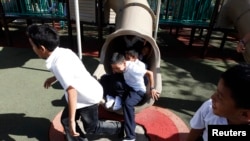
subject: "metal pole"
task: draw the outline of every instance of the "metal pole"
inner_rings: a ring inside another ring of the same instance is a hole
[[[79,8],[79,4],[78,0],[73,1],[75,2],[75,14],[76,18],[75,16],[76,20],[76,26],[77,38],[78,52],[79,58],[82,59],[82,54],[81,39],[80,27],[80,23]]]

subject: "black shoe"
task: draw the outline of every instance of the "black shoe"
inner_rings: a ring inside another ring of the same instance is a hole
[[[120,138],[124,138],[125,134],[124,133],[124,122],[121,122],[121,128],[119,133],[118,134],[119,139]]]

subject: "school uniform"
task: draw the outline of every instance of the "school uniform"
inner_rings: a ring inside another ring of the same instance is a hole
[[[84,124],[84,128],[87,133],[100,134],[105,133],[109,134],[113,134],[117,133],[120,129],[121,124],[118,122],[107,123],[102,121],[99,121],[98,116],[98,105],[103,97],[103,89],[99,82],[89,73],[81,61],[74,52],[68,49],[57,47],[47,59],[46,62],[46,66],[54,75],[61,85],[65,91],[65,97],[68,102],[68,95],[66,91],[70,85],[75,88],[77,92],[76,115],[76,120],[80,118]],[[69,121],[68,112],[68,105],[66,105],[64,110],[62,114],[61,121],[64,127],[68,140],[69,141],[79,140],[75,137],[71,137],[69,134],[69,129],[68,125]],[[77,124],[77,132],[81,133],[81,137],[86,137],[80,130],[79,126]]]
[[[227,119],[223,117],[218,116],[213,113],[212,104],[212,100],[210,99],[206,101],[202,104],[202,105],[196,112],[192,118],[191,117],[190,124],[191,128],[196,129],[204,129],[202,137],[203,139],[203,141],[208,141],[208,125],[228,125]]]
[[[136,126],[135,119],[135,115],[134,106],[136,106],[144,97],[146,93],[146,87],[144,81],[144,76],[147,70],[146,69],[146,68],[139,65],[135,62],[130,61],[126,61],[126,68],[123,74],[125,82],[131,89],[128,91],[123,103],[123,107],[124,121],[124,128],[126,136],[126,139],[135,139],[136,137],[135,130]]]

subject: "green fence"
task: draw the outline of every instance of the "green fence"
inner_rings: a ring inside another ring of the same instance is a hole
[[[66,4],[65,0],[23,0],[1,0],[2,5],[6,15],[10,15],[27,16],[44,16],[66,17],[67,14],[66,9]]]
[[[216,0],[162,0],[161,3],[161,7],[159,21],[160,24],[205,24],[209,23],[212,17],[213,12],[215,5]],[[156,11],[157,5],[157,0],[148,0],[150,6],[153,11]]]

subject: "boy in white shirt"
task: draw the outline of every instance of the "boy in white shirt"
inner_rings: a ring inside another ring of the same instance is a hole
[[[153,99],[157,100],[159,96],[159,93],[155,90],[154,85],[154,83],[153,72],[137,64],[136,62],[132,61],[127,61],[123,55],[116,52],[112,55],[111,62],[111,67],[114,74],[122,74],[123,77],[117,77],[112,84],[114,83],[114,89],[115,89],[113,94],[117,96],[122,97],[122,106],[124,118],[124,124],[125,134],[124,141],[134,141],[136,136],[135,133],[135,129],[136,125],[135,120],[134,106],[135,106],[145,97],[146,91],[146,86],[144,82],[144,76],[146,75],[149,81],[150,89],[150,94]]]
[[[121,130],[121,123],[117,121],[108,122],[100,121],[98,118],[98,106],[103,96],[103,88],[99,83],[86,69],[84,65],[74,52],[69,49],[58,47],[60,42],[58,34],[55,29],[46,24],[40,25],[34,25],[29,26],[27,30],[27,34],[31,45],[34,52],[41,58],[46,60],[46,66],[54,75],[46,80],[44,83],[44,88],[49,88],[54,81],[59,81],[63,88],[65,92],[65,96],[67,101],[67,105],[63,111],[61,119],[66,135],[68,141],[88,141],[88,140],[83,132],[81,132],[80,126],[75,122],[79,119],[82,121],[84,129],[87,134],[119,134]]]
[[[203,105],[197,110],[195,114],[192,118],[190,122],[191,129],[186,141],[196,141],[201,138],[204,141],[208,141],[208,125],[250,125],[250,101],[249,103],[250,95],[250,88],[249,90],[250,82],[250,64],[239,64],[230,68],[222,74],[219,80],[217,89],[211,97],[212,98],[203,103]]]
[[[105,105],[108,109],[112,107],[113,110],[115,111],[121,109],[122,105],[121,99],[123,96],[123,91],[121,94],[117,94],[121,92],[114,92],[115,94],[112,94],[112,92],[108,92],[112,95],[105,93],[106,97],[106,101]],[[129,49],[125,51],[125,59],[128,61],[134,62],[141,67],[146,68],[146,65],[138,59],[138,52],[133,49]],[[106,85],[102,83],[115,82],[118,80],[119,81],[124,79],[120,77],[124,77],[119,74],[115,73],[117,74],[112,74],[112,76],[110,76],[114,78],[108,78],[113,80],[104,80],[106,81],[101,83],[104,85]],[[116,88],[113,89],[120,89],[119,87],[123,87],[119,85],[121,84],[116,84],[114,85],[118,87]],[[146,83],[146,79],[148,78],[145,78],[145,85]],[[107,87],[107,84],[106,86],[103,87]],[[108,79],[107,77],[106,79]],[[113,85],[112,83],[111,85]]]

